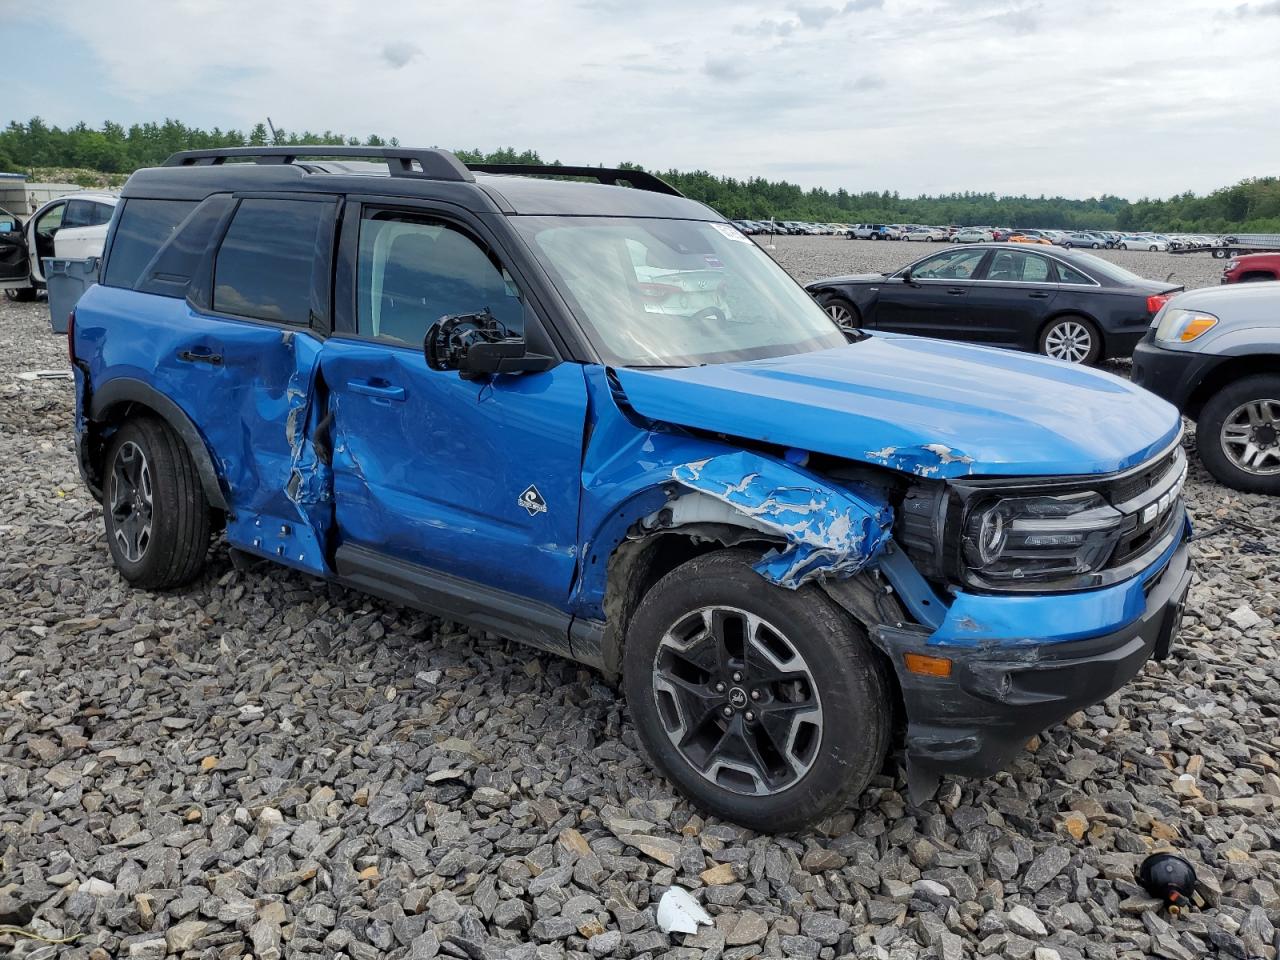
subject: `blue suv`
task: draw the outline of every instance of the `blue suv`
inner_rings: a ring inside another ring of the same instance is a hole
[[[1113,376],[1052,361],[928,339],[841,329],[763,250],[710,209],[640,170],[464,165],[444,150],[291,147],[187,152],[130,177],[110,230],[100,280],[78,303],[69,337],[77,389],[77,452],[85,481],[103,503],[107,547],[122,576],[140,588],[165,590],[193,580],[219,531],[236,559],[260,558],[502,634],[590,665],[622,684],[641,742],[656,765],[705,810],[762,830],[794,830],[857,794],[882,768],[893,737],[903,731],[909,790],[920,800],[945,773],[983,777],[1012,761],[1030,735],[1113,693],[1174,638],[1190,580],[1179,416],[1166,402]]]

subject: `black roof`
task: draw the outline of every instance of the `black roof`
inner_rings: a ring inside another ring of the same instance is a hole
[[[315,192],[445,200],[480,214],[627,216],[722,221],[722,217],[705,205],[686,198],[651,173],[607,168],[477,164],[468,168],[447,151],[404,148],[301,147],[297,148],[237,148],[177,153],[161,167],[140,169],[130,177],[121,194],[125,198],[201,200],[214,193],[257,191]],[[593,177],[603,182],[587,183],[553,177]]]

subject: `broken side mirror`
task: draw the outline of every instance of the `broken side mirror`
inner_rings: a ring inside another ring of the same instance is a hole
[[[444,316],[430,327],[424,339],[424,352],[428,366],[434,370],[457,370],[461,379],[470,381],[485,380],[494,375],[541,372],[553,368],[558,361],[553,357],[528,351],[526,343],[522,337],[511,335],[487,308],[480,313]]]
[[[906,267],[899,274],[900,278],[905,285],[914,286],[915,284],[912,274],[912,270],[911,267]]]

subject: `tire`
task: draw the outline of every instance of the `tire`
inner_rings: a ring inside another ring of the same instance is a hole
[[[935,242],[935,238],[931,236],[927,236],[925,241],[930,243]]]
[[[1158,247],[1156,245],[1152,245],[1148,247],[1150,253],[1151,252],[1156,252],[1158,251]]]
[[[814,822],[862,791],[883,766],[891,729],[893,702],[884,665],[859,626],[816,585],[791,591],[765,582],[751,567],[759,556],[751,551],[731,549],[705,554],[687,562],[660,580],[642,600],[627,631],[623,682],[629,711],[650,760],[691,800],[710,813],[762,832],[789,832]],[[756,680],[762,673],[784,671],[799,680]],[[706,712],[695,726],[689,718],[693,709]]]
[[[32,302],[36,300],[38,295],[38,289],[34,286],[19,288],[6,288],[5,293],[7,298],[13,302]]]
[[[1097,242],[1093,242],[1091,245],[1091,249],[1092,249],[1096,250],[1100,248],[1100,244]]]
[[[1211,397],[1201,410],[1197,423],[1197,447],[1201,460],[1212,475],[1224,485],[1242,491],[1280,496],[1280,439],[1276,436],[1280,427],[1280,374],[1259,374],[1240,379],[1224,387]],[[1247,411],[1251,408],[1263,414],[1260,425],[1252,425]],[[1249,441],[1262,456],[1247,453]],[[1244,464],[1246,456],[1254,461],[1254,469]],[[1237,438],[1234,444],[1227,439],[1233,436]]]
[[[1127,251],[1128,247],[1126,243],[1123,243],[1119,244],[1119,249]]]
[[[819,302],[822,307],[835,322],[843,329],[848,330],[857,329],[861,322],[860,312],[854,304],[845,298],[834,294],[829,294],[822,297]]]
[[[166,424],[148,416],[129,420],[111,439],[104,463],[103,500],[104,527],[112,559],[122,576],[134,586],[145,589],[167,589],[190,582],[202,571],[210,539],[210,508],[187,447]]]
[[[1063,361],[1087,366],[1095,364],[1102,354],[1103,341],[1097,326],[1087,318],[1072,313],[1055,318],[1045,325],[1038,340],[1038,349],[1041,354]]]

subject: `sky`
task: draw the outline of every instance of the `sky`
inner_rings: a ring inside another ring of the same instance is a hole
[[[737,177],[759,176],[836,189],[896,191],[905,196],[967,190],[1005,194],[1144,197],[1206,192],[1248,177],[1280,174],[1280,0],[819,0],[797,3],[757,3],[750,0],[538,0],[518,3],[387,0],[165,0],[0,1],[0,34],[8,54],[0,123],[37,116],[57,125],[175,119],[197,126],[246,129],[270,116],[278,128],[396,136],[403,145],[535,149],[545,158],[576,164],[640,163],[651,169],[699,169]]]

